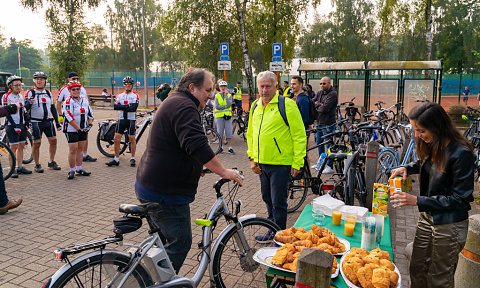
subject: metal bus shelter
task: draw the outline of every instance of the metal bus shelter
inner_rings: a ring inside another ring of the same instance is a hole
[[[322,77],[327,76],[332,79],[332,84],[338,92],[340,102],[349,101],[355,97],[353,101],[356,105],[368,110],[372,109],[373,104],[379,101],[386,102],[382,107],[387,107],[401,101],[406,113],[420,101],[426,100],[440,104],[441,94],[441,85],[443,70],[441,61],[372,61],[366,62],[360,61],[358,62],[336,62],[302,63],[298,70],[301,76],[306,79],[306,83],[310,83],[315,91],[321,89],[319,83]]]

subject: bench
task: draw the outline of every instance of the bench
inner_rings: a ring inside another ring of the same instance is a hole
[[[89,101],[92,103],[96,102],[96,101],[111,102],[111,96],[95,95],[88,95]]]

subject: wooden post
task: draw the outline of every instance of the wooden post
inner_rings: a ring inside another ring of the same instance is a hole
[[[459,259],[455,276],[455,287],[480,287],[480,266],[480,214],[476,214],[469,217],[469,225],[466,243],[463,250],[459,255]]]
[[[296,280],[297,286],[302,287],[297,284],[300,284],[304,285],[308,287],[323,288],[330,288],[331,275],[333,263],[333,255],[318,249],[304,248],[301,253],[298,259],[296,275]]]
[[[367,195],[366,200],[367,207],[371,212],[372,210],[373,184],[376,180],[379,145],[376,141],[372,141],[367,144],[366,158],[365,171],[365,182]]]
[[[224,70],[224,81],[226,81],[226,70]]]

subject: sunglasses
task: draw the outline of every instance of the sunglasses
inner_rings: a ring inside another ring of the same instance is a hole
[[[79,79],[79,77],[75,77],[71,79],[74,81],[78,81]]]
[[[320,83],[320,85],[327,85],[327,83]]]
[[[82,89],[78,88],[72,88],[71,91],[79,91]]]

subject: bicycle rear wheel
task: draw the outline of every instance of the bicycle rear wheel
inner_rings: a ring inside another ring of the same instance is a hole
[[[384,183],[388,182],[389,175],[392,168],[397,166],[399,165],[398,160],[395,156],[394,152],[393,152],[389,150],[384,150],[378,155],[378,160],[377,183]]]
[[[28,130],[26,133],[27,137],[25,145],[23,151],[23,158],[22,163],[24,164],[28,164],[32,162],[33,160],[32,148],[33,146],[33,139],[32,135]]]
[[[0,142],[0,161],[4,180],[7,180],[12,174],[15,168],[16,164],[16,158],[9,146],[2,142]]]
[[[308,189],[307,180],[305,177],[300,178],[302,179],[294,180],[295,179],[290,180],[287,193],[287,205],[288,203],[287,209],[287,213],[291,213],[295,211],[300,208],[304,201],[305,201]]]
[[[101,153],[105,156],[113,158],[114,156],[114,143],[113,139],[110,141],[102,140],[100,136],[101,132],[100,129],[97,135],[97,140],[96,138],[97,147]],[[119,155],[123,154],[129,145],[129,141],[128,136],[127,134],[123,134],[120,143],[120,150]]]
[[[364,178],[361,171],[354,167],[350,167],[348,171],[347,177],[348,181],[348,195],[347,199],[349,203],[345,203],[348,205],[355,205],[354,200],[356,197],[359,201],[360,206],[366,207],[366,191]]]
[[[218,248],[214,252],[212,263],[212,269],[215,282],[215,287],[266,287],[265,275],[268,267],[260,264],[256,262],[245,253],[247,251],[241,251],[236,243],[237,231],[234,227],[221,238],[216,241],[220,241]],[[250,255],[252,255],[259,249],[263,247],[273,246],[273,242],[260,244],[255,240],[255,236],[263,235],[269,231],[276,233],[279,229],[277,225],[268,219],[256,217],[257,218],[251,218],[241,222],[246,240],[251,251]]]
[[[98,253],[97,255],[93,255],[75,264],[63,272],[62,274],[52,278],[54,282],[50,284],[50,288],[75,287],[105,287],[112,279],[114,275],[129,263],[129,257],[119,252],[113,251],[106,251],[102,254]],[[153,282],[150,276],[142,266],[138,265],[129,277],[123,287],[141,288],[153,285]],[[122,277],[119,277],[112,287],[117,287]]]

